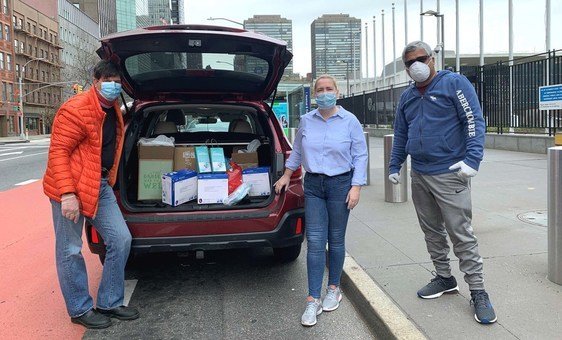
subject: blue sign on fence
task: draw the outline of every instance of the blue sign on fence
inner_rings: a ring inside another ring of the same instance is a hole
[[[539,87],[539,110],[553,110],[562,109],[562,84],[546,86]]]

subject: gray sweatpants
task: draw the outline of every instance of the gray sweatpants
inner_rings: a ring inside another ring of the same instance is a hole
[[[448,253],[450,249],[446,237],[448,233],[453,245],[453,250],[459,261],[460,270],[466,274],[464,278],[471,290],[484,289],[483,276],[483,262],[478,250],[478,244],[471,225],[472,213],[470,179],[462,179],[454,173],[449,173],[437,175],[423,175],[411,170],[411,177],[412,197],[421,228],[425,235],[425,239],[428,251],[433,262],[438,275],[445,277],[451,277],[451,272]]]

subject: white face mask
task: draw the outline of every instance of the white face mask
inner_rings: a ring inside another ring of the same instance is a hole
[[[422,83],[426,81],[429,77],[430,75],[430,69],[428,65],[424,63],[417,61],[412,64],[408,70],[409,70],[409,74],[412,79],[417,83]]]

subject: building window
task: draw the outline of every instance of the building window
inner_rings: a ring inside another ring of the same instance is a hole
[[[21,77],[20,72],[20,65],[18,64],[16,64],[15,67],[17,77],[19,78]]]
[[[7,121],[8,119],[8,134],[14,134],[15,132],[15,128],[14,130],[15,123],[14,116],[10,116],[9,114]]]
[[[16,38],[14,41],[14,48],[16,53],[20,51],[18,51],[19,46],[19,42]]]
[[[8,14],[9,10],[8,12],[8,0],[2,0],[2,9],[4,14]]]
[[[25,53],[25,46],[23,41],[20,41],[20,51],[21,53]]]
[[[0,70],[1,70],[5,69],[4,62],[4,53],[2,52],[0,52]]]
[[[13,16],[13,24],[14,26],[17,25],[17,18],[14,14]]]
[[[28,21],[27,26],[27,32],[31,32],[31,25]]]
[[[5,28],[5,39],[8,41],[12,40],[10,38],[10,28],[6,23]]]
[[[11,54],[7,54],[6,56],[7,60],[6,58],[7,69],[8,71],[12,71],[12,56]]]
[[[24,27],[24,22],[22,18],[20,18],[19,21],[19,26],[23,31]]]
[[[8,94],[8,100],[13,101],[13,102],[16,101],[13,95],[14,95],[14,87],[12,83],[9,83],[8,86],[8,91],[7,96]]]
[[[47,80],[45,78],[45,71],[42,71],[42,81],[43,81]]]
[[[3,90],[2,93],[2,101],[5,102],[7,101],[7,83],[3,82],[2,83]]]

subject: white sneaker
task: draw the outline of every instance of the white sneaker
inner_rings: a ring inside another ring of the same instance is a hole
[[[337,287],[333,289],[329,287],[326,290],[327,292],[325,297],[322,303],[324,312],[325,311],[333,311],[339,307],[339,304],[343,297],[341,291],[339,287]]]
[[[301,318],[301,324],[304,326],[314,326],[317,322],[317,315],[320,315],[322,312],[322,303],[320,299],[314,299],[314,301],[309,301],[307,300],[306,308]]]

